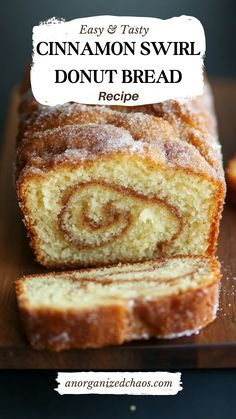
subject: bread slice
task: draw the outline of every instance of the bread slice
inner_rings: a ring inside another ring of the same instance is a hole
[[[23,98],[21,106],[21,121],[18,139],[16,183],[19,202],[37,261],[50,268],[98,266],[121,262],[135,262],[153,258],[184,254],[214,255],[218,236],[219,224],[225,191],[220,149],[215,128],[215,120],[208,87],[203,96],[183,102],[170,101],[159,104],[131,108],[121,107],[112,109],[104,106],[90,106],[73,103],[53,107],[41,106],[29,94]]]
[[[37,349],[45,348],[58,351],[67,348],[76,348],[99,347],[118,344],[135,339],[146,339],[150,337],[173,338],[196,333],[203,327],[215,319],[218,302],[218,294],[220,275],[219,262],[214,258],[210,258],[194,256],[183,256],[132,264],[119,264],[115,266],[105,268],[25,276],[16,282],[17,297],[20,311],[28,339],[33,347]]]

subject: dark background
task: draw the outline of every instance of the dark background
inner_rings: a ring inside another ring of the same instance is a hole
[[[228,370],[217,371],[213,370],[203,370],[201,371],[185,371],[182,375],[183,390],[175,396],[139,396],[87,395],[60,395],[53,390],[57,385],[56,380],[57,372],[37,371],[20,371],[16,374],[12,371],[2,371],[0,385],[0,419],[121,419],[235,419],[235,376]],[[136,406],[136,411],[132,412],[130,408],[131,404]]]
[[[184,390],[176,396],[143,397],[119,396],[60,396],[54,392],[56,374],[52,372],[38,371],[0,371],[0,418],[5,419],[22,418],[26,419],[57,418],[101,418],[106,419],[116,418],[155,419],[184,418],[199,419],[232,419],[236,417],[234,406],[234,397],[236,381],[235,370],[206,370],[204,371],[185,371],[182,378],[184,386]],[[207,52],[205,63],[207,71],[210,77],[236,77],[236,38],[235,34],[236,8],[236,0],[127,0],[82,0],[5,0],[0,7],[1,14],[0,39],[1,49],[0,82],[1,89],[0,114],[0,131],[3,128],[11,89],[18,83],[21,78],[25,64],[31,61],[31,36],[32,26],[52,16],[63,17],[68,20],[73,18],[101,14],[148,16],[167,18],[184,14],[194,16],[200,19],[206,32]],[[137,409],[134,413],[128,409],[131,404],[137,405]]]

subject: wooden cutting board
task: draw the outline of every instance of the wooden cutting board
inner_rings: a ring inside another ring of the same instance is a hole
[[[146,370],[194,368],[211,368],[236,367],[236,210],[226,205],[221,226],[218,252],[222,265],[223,280],[221,290],[220,307],[217,320],[203,330],[199,335],[173,340],[160,340],[140,341],[127,344],[123,346],[89,350],[70,350],[54,353],[47,351],[38,351],[31,349],[25,339],[21,325],[17,308],[14,289],[14,281],[23,274],[42,272],[46,271],[35,262],[27,241],[25,231],[20,216],[16,200],[13,182],[13,165],[17,124],[17,114],[18,96],[16,90],[12,95],[2,150],[0,181],[0,307],[0,368],[35,368],[101,370]],[[219,131],[225,159],[229,158],[236,150],[236,81],[229,81],[220,80],[212,82],[219,124]]]

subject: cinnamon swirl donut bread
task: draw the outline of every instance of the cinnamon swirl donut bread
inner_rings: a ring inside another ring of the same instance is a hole
[[[116,266],[105,268],[27,276],[18,280],[16,286],[19,307],[27,336],[32,346],[37,349],[45,348],[55,350],[80,347],[97,347],[122,343],[131,340],[151,337],[172,338],[195,333],[214,319],[217,311],[219,282],[220,278],[219,264],[214,258],[194,257],[175,257],[133,264],[120,264]]]
[[[206,85],[204,96],[186,101],[170,101],[159,104],[131,108],[123,107],[90,106],[73,103],[52,107],[42,106],[34,100],[30,91],[23,96],[20,107],[20,122],[17,151],[16,182],[19,202],[37,261],[48,267],[78,267],[97,266],[114,263],[140,261],[157,257],[186,254],[214,255],[225,191],[220,148],[217,137],[209,89]]]

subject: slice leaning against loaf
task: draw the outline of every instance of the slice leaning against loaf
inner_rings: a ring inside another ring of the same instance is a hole
[[[54,273],[26,276],[16,281],[16,289],[18,302],[27,337],[33,347],[37,349],[47,348],[58,351],[67,348],[101,347],[107,345],[121,344],[126,341],[151,337],[168,338],[173,338],[194,333],[215,319],[218,303],[218,296],[220,275],[219,262],[214,258],[195,256],[182,256],[131,264],[121,264],[106,268]]]

